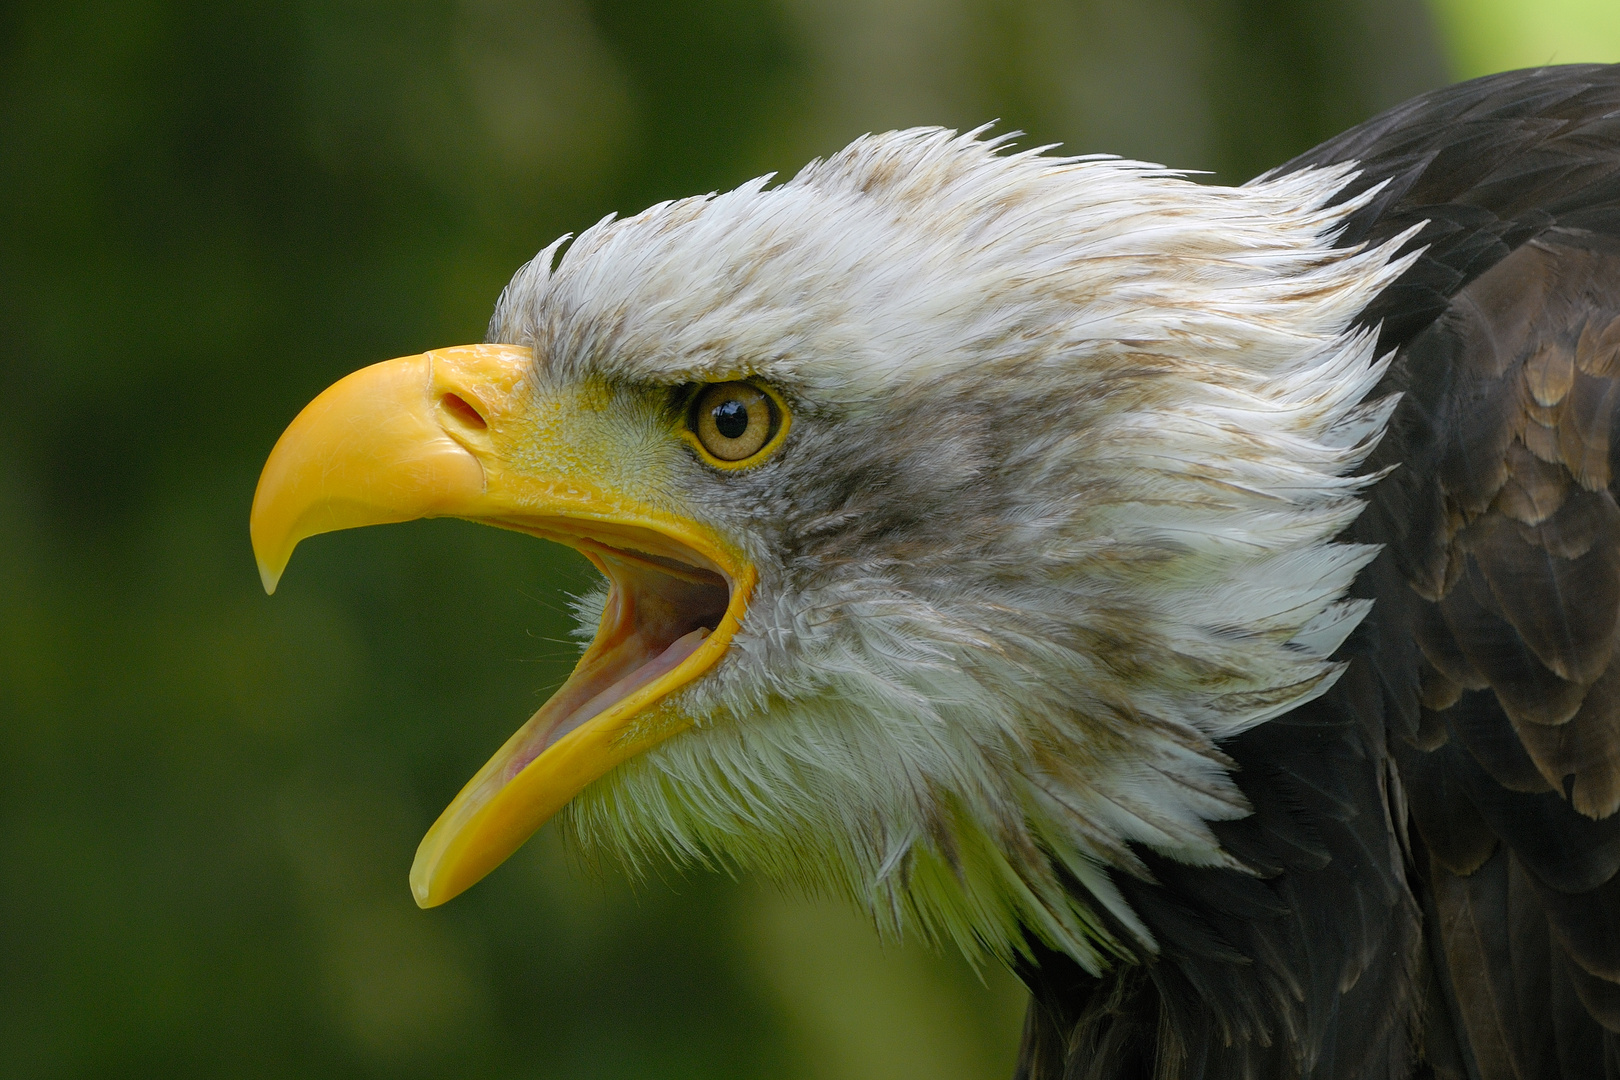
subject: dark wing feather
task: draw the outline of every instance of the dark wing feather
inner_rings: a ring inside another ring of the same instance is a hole
[[[1405,395],[1368,470],[1399,466],[1375,490],[1353,538],[1386,546],[1355,587],[1377,601],[1372,615],[1341,651],[1351,668],[1325,697],[1225,744],[1256,813],[1216,827],[1224,845],[1255,873],[1183,866],[1140,852],[1153,882],[1119,876],[1119,885],[1162,944],[1159,955],[1099,980],[1040,948],[1022,973],[1034,993],[1018,1075],[1033,1080],[1090,1077],[1252,1077],[1620,1080],[1620,664],[1613,648],[1620,611],[1620,513],[1613,490],[1620,438],[1620,68],[1581,66],[1496,75],[1418,98],[1340,136],[1277,171],[1356,160],[1363,170],[1342,198],[1382,187],[1347,223],[1341,244],[1380,242],[1422,222],[1417,262],[1361,315],[1399,355],[1382,390]]]
[[[1553,223],[1463,287],[1438,319],[1404,346],[1401,357],[1409,417],[1379,456],[1398,454],[1407,475],[1389,489],[1406,507],[1421,507],[1391,546],[1419,609],[1412,630],[1422,655],[1419,734],[1397,733],[1396,754],[1428,865],[1421,879],[1432,895],[1456,1021],[1481,1078],[1612,1077],[1620,1021],[1620,908],[1612,891],[1620,853],[1620,665],[1614,653],[1620,618],[1620,509],[1609,486],[1620,380],[1599,343],[1620,320],[1620,238]]]
[[[1365,154],[1369,169],[1356,186],[1390,180],[1377,209],[1351,224],[1344,243],[1379,239],[1426,218],[1433,220],[1416,242],[1432,244],[1411,274],[1365,313],[1400,352],[1387,389],[1405,391],[1389,437],[1368,466],[1400,465],[1376,493],[1357,538],[1390,545],[1373,574],[1380,606],[1410,612],[1410,618],[1384,617],[1374,659],[1395,686],[1415,664],[1420,696],[1416,722],[1391,723],[1392,745],[1415,825],[1414,885],[1424,894],[1427,933],[1437,936],[1435,982],[1466,1076],[1517,1078],[1620,1077],[1620,883],[1620,666],[1614,645],[1620,622],[1620,513],[1613,488],[1620,429],[1620,69],[1586,67],[1504,75],[1440,92],[1437,113],[1406,106],[1405,125],[1383,117],[1313,152],[1287,168]],[[1406,628],[1420,655],[1392,638]],[[1396,153],[1387,166],[1377,158],[1384,146]]]

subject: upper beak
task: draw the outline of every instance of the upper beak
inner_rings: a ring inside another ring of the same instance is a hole
[[[463,517],[558,540],[583,551],[609,578],[611,591],[597,635],[568,681],[494,756],[451,803],[421,842],[411,874],[413,894],[424,908],[446,901],[486,875],[591,781],[692,722],[663,699],[716,664],[740,624],[755,571],[731,544],[701,524],[601,482],[590,464],[613,452],[598,436],[571,429],[569,419],[590,404],[551,401],[552,407],[537,411],[528,348],[474,344],[375,364],[335,383],[301,412],[278,442],[264,468],[251,511],[251,537],[265,589],[272,593],[298,541],[332,530],[433,516]]]
[[[436,516],[469,516],[486,494],[486,476],[473,446],[489,447],[487,415],[508,405],[530,359],[529,350],[505,346],[470,346],[385,361],[349,375],[322,393],[297,416],[275,446],[260,477],[251,513],[250,533],[266,593],[273,593],[298,541],[324,532]]]

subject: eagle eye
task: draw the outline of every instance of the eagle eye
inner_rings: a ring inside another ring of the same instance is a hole
[[[689,435],[710,462],[723,467],[734,467],[749,462],[777,444],[784,429],[785,412],[772,394],[749,382],[731,381],[706,386],[696,395],[688,420]]]

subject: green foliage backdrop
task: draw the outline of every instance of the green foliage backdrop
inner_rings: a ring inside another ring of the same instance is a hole
[[[444,910],[417,912],[404,881],[416,841],[444,803],[568,668],[561,598],[586,572],[565,554],[524,538],[452,521],[318,537],[304,546],[273,601],[259,591],[245,528],[257,468],[283,425],[324,385],[367,362],[480,338],[490,305],[511,270],[557,234],[659,199],[727,187],[767,170],[789,172],[872,128],[991,121],[1079,151],[1115,151],[1241,179],[1446,76],[1428,14],[1413,0],[348,0],[237,4],[183,0],[40,0],[0,5],[0,1068],[8,1077],[936,1077],[1005,1075],[1021,1009],[1011,979],[909,946],[880,948],[853,914],[714,873],[667,873],[633,884],[611,865],[593,874],[545,832],[488,881]]]

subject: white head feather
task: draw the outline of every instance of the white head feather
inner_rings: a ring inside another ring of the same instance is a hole
[[[795,411],[792,441],[774,461],[746,473],[692,482],[692,508],[745,546],[761,569],[757,595],[724,663],[678,695],[677,705],[702,722],[605,776],[574,801],[571,819],[588,844],[729,861],[858,899],[887,930],[912,923],[973,953],[1014,954],[1029,931],[1097,972],[1112,954],[1155,947],[1109,875],[1141,872],[1135,845],[1190,863],[1235,865],[1207,824],[1249,812],[1218,743],[1322,694],[1342,670],[1330,657],[1367,610],[1346,591],[1373,550],[1333,541],[1357,515],[1369,477],[1357,474],[1395,402],[1365,400],[1387,365],[1354,317],[1405,269],[1398,239],[1370,251],[1333,246],[1344,219],[1373,194],[1329,206],[1353,170],[1306,170],[1236,189],[1195,184],[1159,167],[1125,160],[998,153],[998,142],[928,128],[867,137],[775,188],[763,177],[731,192],[668,203],[587,229],[554,267],[555,243],[515,277],[496,309],[490,338],[535,346],[547,379],[667,384],[754,376],[778,386]]]

